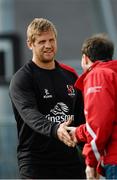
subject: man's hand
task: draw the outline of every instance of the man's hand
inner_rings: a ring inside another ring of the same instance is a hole
[[[65,122],[60,124],[59,128],[57,129],[57,133],[59,140],[60,140],[66,144],[67,146],[71,147],[75,147],[76,143],[73,139],[69,133],[67,129],[68,126],[71,122],[71,120],[69,120]]]
[[[90,179],[94,180],[99,179],[99,174],[97,173],[95,168],[88,166],[86,166],[86,170],[85,173],[86,171],[86,176],[87,180],[92,180]]]
[[[78,141],[75,134],[76,127],[68,127],[67,125],[66,129],[69,133],[69,134],[74,142],[77,143]]]

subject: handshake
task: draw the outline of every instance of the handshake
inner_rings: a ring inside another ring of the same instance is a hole
[[[69,126],[71,124],[71,120],[69,120],[65,122],[60,124],[60,125],[57,130],[57,133],[59,140],[66,144],[67,146],[71,147],[75,147],[76,145],[79,141],[78,136],[76,139],[76,132],[75,132],[77,127],[73,127]],[[91,167],[88,165],[86,165],[86,171],[85,169],[86,174],[86,178],[87,180],[94,179],[92,180],[100,179],[100,175],[97,172],[95,167]],[[84,139],[86,140],[85,137]],[[81,143],[81,138],[80,141]]]
[[[75,147],[77,143],[78,142],[76,137],[75,134],[76,127],[72,127],[68,126],[70,125],[72,121],[70,118],[69,120],[62,123],[60,125],[57,130],[57,135],[59,140],[66,144],[67,146],[71,147]]]

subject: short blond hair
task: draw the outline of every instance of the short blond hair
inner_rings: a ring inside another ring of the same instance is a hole
[[[52,22],[46,19],[42,18],[35,18],[29,25],[27,29],[27,40],[31,42],[34,42],[35,40],[35,35],[39,35],[41,32],[45,32],[50,30],[54,32],[56,38],[57,36],[57,32],[56,28]]]

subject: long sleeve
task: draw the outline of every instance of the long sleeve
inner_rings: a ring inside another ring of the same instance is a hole
[[[36,132],[37,132],[44,135],[49,136],[53,133],[56,128],[54,126],[58,125],[57,124],[50,121],[44,115],[39,112],[39,110],[36,97],[34,91],[33,81],[30,74],[26,73],[20,71],[20,73],[17,73],[13,78],[10,84],[10,97],[13,104],[13,106],[17,111],[19,115],[26,124],[32,129]]]
[[[95,166],[99,160],[102,155],[104,155],[104,151],[107,144],[112,133],[113,123],[113,122],[115,118],[115,107],[114,100],[115,92],[113,84],[114,83],[113,79],[113,75],[112,73],[101,70],[96,72],[91,73],[90,77],[87,76],[84,92],[85,109],[86,123],[86,128],[89,134],[87,137],[87,143],[84,148],[83,153],[86,157],[86,164],[88,164],[92,166]]]
[[[86,120],[86,125],[83,125],[77,128],[76,133],[76,135],[79,140],[86,141],[86,143],[83,149],[83,154],[85,155],[86,159],[86,164],[92,166],[97,166],[98,161],[100,160],[100,157],[104,155],[106,146],[112,133],[113,129],[113,123],[115,119],[115,103],[114,99],[115,95],[114,80],[113,71],[109,72],[103,69],[99,71],[99,68],[98,71],[94,71],[88,74],[84,82],[84,109]]]
[[[79,141],[86,143],[87,141],[87,135],[86,124],[81,124],[83,125],[78,126],[75,131],[76,139],[77,137],[78,142],[81,142]]]

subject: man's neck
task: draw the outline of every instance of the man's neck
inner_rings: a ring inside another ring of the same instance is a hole
[[[43,62],[37,61],[33,59],[31,60],[39,67],[43,69],[47,69],[50,70],[55,68],[55,61],[54,60],[49,62]]]

